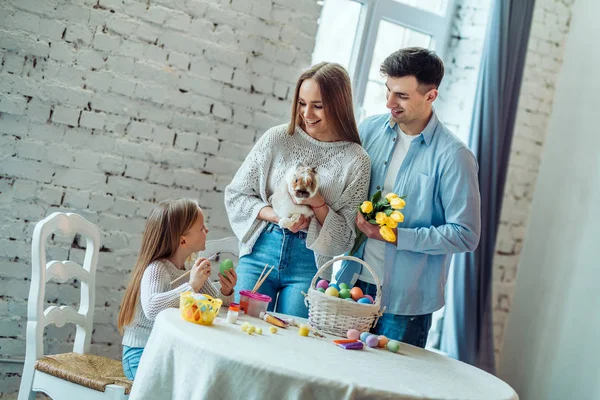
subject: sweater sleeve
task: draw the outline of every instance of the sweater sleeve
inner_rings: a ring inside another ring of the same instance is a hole
[[[184,283],[170,290],[170,275],[159,262],[155,262],[148,266],[143,275],[141,285],[141,292],[140,297],[142,309],[145,315],[149,320],[153,321],[160,312],[168,308],[175,308],[179,306],[180,294],[187,291],[194,291],[189,283]]]
[[[233,293],[228,296],[223,295],[221,291],[209,280],[207,280],[200,290],[199,293],[207,294],[214,298],[219,298],[223,301],[223,305],[227,306],[233,301],[234,295]]]
[[[242,243],[246,242],[260,221],[257,218],[260,210],[269,205],[266,196],[266,186],[272,157],[270,144],[272,135],[271,129],[261,137],[252,149],[230,183],[225,190],[225,206],[232,229],[235,234]]]
[[[322,256],[333,257],[346,253],[352,249],[356,235],[355,220],[358,208],[367,197],[371,170],[370,160],[367,154],[362,149],[350,166],[350,180],[340,195],[328,204],[330,209],[322,227],[316,218],[312,219],[308,231],[306,242],[309,249]]]

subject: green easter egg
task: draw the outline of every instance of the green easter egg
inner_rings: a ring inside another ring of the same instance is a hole
[[[325,289],[321,287],[317,288],[316,290],[322,293],[325,293]]]
[[[391,340],[387,343],[386,347],[388,350],[395,353],[399,351],[400,345],[399,341]]]
[[[339,293],[339,297],[345,299],[349,298],[351,297],[350,290],[347,288],[341,288],[340,292]]]
[[[340,289],[349,289],[349,286],[345,283],[340,283],[339,285]]]
[[[226,276],[225,273],[228,270],[234,268],[234,265],[232,260],[230,259],[224,259],[220,264],[220,271],[221,275]]]

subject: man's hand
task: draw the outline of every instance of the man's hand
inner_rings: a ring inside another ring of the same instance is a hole
[[[379,226],[369,223],[359,211],[356,218],[356,224],[359,230],[365,234],[368,238],[382,241],[388,243],[381,235],[379,231]],[[397,230],[395,227],[393,230],[397,238]]]

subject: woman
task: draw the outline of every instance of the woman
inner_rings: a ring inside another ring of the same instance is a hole
[[[306,317],[307,311],[302,293],[307,291],[318,267],[334,257],[351,250],[355,237],[355,219],[358,206],[366,198],[370,177],[370,163],[368,155],[361,146],[354,115],[350,80],[344,68],[337,64],[321,63],[312,67],[300,76],[295,89],[290,123],[271,128],[259,139],[225,191],[225,204],[231,226],[241,243],[236,294],[239,298],[239,291],[253,288],[266,264],[275,267],[258,291],[273,298],[268,308],[281,313]],[[315,216],[309,219],[304,217],[288,229],[282,229],[277,225],[280,219],[271,208],[270,198],[288,170],[299,163],[314,167],[319,175],[319,193],[302,203],[312,207]]]

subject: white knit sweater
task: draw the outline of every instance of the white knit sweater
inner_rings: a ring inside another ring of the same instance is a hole
[[[257,219],[258,213],[263,207],[271,205],[270,198],[288,170],[300,162],[316,168],[320,178],[320,193],[329,207],[329,212],[322,227],[316,218],[312,219],[307,232],[306,246],[315,252],[317,265],[321,266],[333,257],[345,253],[352,248],[355,237],[355,219],[358,207],[367,197],[370,178],[370,160],[365,150],[358,143],[342,142],[319,142],[298,127],[293,135],[286,134],[287,124],[270,128],[257,142],[232,180],[225,190],[225,204],[232,229],[241,242],[240,257],[252,252],[253,246],[264,229],[268,225],[266,221]]]
[[[124,333],[122,344],[131,347],[145,347],[153,326],[154,321],[159,312],[169,308],[179,308],[180,293],[193,290],[188,281],[189,276],[181,277],[187,271],[178,269],[174,264],[167,260],[159,260],[150,264],[146,269],[142,277],[140,297],[136,306],[135,314],[131,323],[124,327]],[[199,292],[215,298],[221,298],[226,306],[234,296],[224,296],[208,279]],[[171,285],[171,282],[180,278]]]

